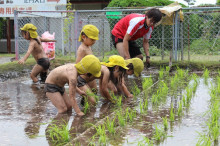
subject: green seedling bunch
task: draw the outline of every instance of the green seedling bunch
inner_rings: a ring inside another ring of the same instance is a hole
[[[105,130],[105,125],[104,124],[102,125],[95,126],[96,132],[97,133],[93,136],[93,140],[98,137],[99,139],[98,140],[99,144],[102,144],[100,145],[105,144],[103,145],[107,144],[107,138]]]
[[[185,95],[183,95],[182,102],[184,107],[186,107],[186,99]]]
[[[159,97],[158,94],[153,94],[151,100],[151,101],[154,105],[158,105],[159,101]],[[157,91],[159,91],[158,89]]]
[[[48,129],[47,134],[48,132],[49,138],[50,138],[52,143],[56,145],[64,145],[70,141],[69,131],[68,127],[69,127],[67,123],[65,121],[65,124],[57,126],[56,124],[51,124],[49,128]]]
[[[170,67],[168,66],[166,66],[164,74],[164,76],[168,76],[170,71]]]
[[[138,142],[137,146],[147,146],[145,145],[149,146],[153,146],[154,145],[152,140],[151,140],[147,137],[143,137],[143,140]]]
[[[173,103],[171,103],[170,114],[170,121],[173,122],[174,122],[175,117],[174,112]]]
[[[164,68],[161,67],[159,71],[159,78],[160,80],[163,79],[164,75]]]
[[[120,95],[116,101],[116,105],[119,107],[121,107],[122,103],[122,101],[123,97],[121,96]]]
[[[218,89],[219,84],[220,84],[218,80],[216,86],[212,86],[210,93],[211,98],[210,101],[210,107],[207,113],[208,113],[209,117],[208,121],[206,123],[208,127],[208,129],[207,134],[200,134],[200,137],[198,142],[197,145],[213,145],[217,145],[220,134],[220,120],[219,122],[220,116],[220,101]],[[214,141],[214,144],[213,143]]]
[[[144,78],[143,83],[142,81],[143,90],[145,90],[152,86],[153,85],[153,81],[151,77],[149,78]]]
[[[130,122],[133,122],[134,118],[136,118],[136,111],[131,109],[132,108],[126,108],[126,120]]]
[[[170,85],[171,89],[175,90],[176,88],[177,90],[177,85],[179,81],[178,76],[176,73],[172,79],[171,77]]]
[[[166,133],[163,128],[158,128],[158,127],[155,123],[154,127],[155,129],[154,133],[153,138],[156,142],[159,142],[163,140],[167,137]]]
[[[89,101],[88,103],[88,98],[87,97],[83,97],[84,99],[84,103],[85,101],[84,106],[84,110],[83,111],[85,115],[87,112],[90,108]]]
[[[178,113],[177,111],[179,118],[183,113],[182,106],[182,102],[181,100],[178,104]]]
[[[95,91],[95,89],[92,89],[92,93],[90,90],[86,91],[86,93],[88,97],[91,97],[95,98],[96,102],[98,102],[100,98],[99,96],[94,93]],[[94,91],[94,92],[93,93],[93,91]]]
[[[197,88],[199,83],[198,77],[194,72],[191,76],[192,81],[193,79],[192,90],[194,94]]]
[[[107,128],[109,133],[113,135],[115,135],[116,131],[116,130],[115,127],[116,129],[115,124],[115,117],[112,121],[108,118],[110,117],[107,117],[105,124]]]
[[[187,86],[185,90],[186,90],[186,101],[188,107],[192,98],[192,88],[189,86]]]
[[[203,76],[205,84],[207,85],[207,81],[209,77],[210,71],[206,68],[205,70],[204,68]]]
[[[162,117],[164,129],[166,132],[168,129],[168,122],[167,117]]]
[[[132,89],[131,90],[135,98],[138,94],[140,94],[141,91],[136,83],[134,81],[134,85]]]
[[[183,69],[177,68],[177,75],[179,79],[183,79],[185,76],[185,71]]]
[[[211,146],[212,144],[212,142],[209,136],[200,134],[199,139],[196,145],[197,146]]]
[[[119,125],[123,127],[124,126],[126,125],[126,120],[124,119],[126,119],[123,114],[121,110],[118,110],[120,111],[116,111],[118,112],[116,113]]]

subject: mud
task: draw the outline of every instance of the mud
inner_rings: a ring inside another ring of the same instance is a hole
[[[51,145],[50,140],[46,133],[46,132],[54,120],[56,125],[63,124],[64,122],[68,123],[71,135],[71,139],[77,138],[80,134],[85,133],[83,137],[77,140],[83,145],[89,144],[89,139],[96,131],[92,130],[84,132],[91,127],[91,124],[95,124],[103,119],[107,116],[110,116],[114,111],[114,107],[111,103],[106,103],[101,99],[98,103],[95,109],[93,109],[83,117],[77,117],[74,111],[68,114],[57,115],[57,111],[56,109],[45,95],[43,91],[44,84],[32,84],[30,77],[20,77],[0,82],[0,127],[1,131],[0,136],[1,145]],[[170,123],[167,133],[171,137],[167,137],[160,145],[166,146],[187,145],[196,145],[198,134],[197,132],[202,132],[206,116],[202,116],[208,107],[209,93],[208,88],[204,83],[202,79],[200,79],[200,83],[188,111],[180,119],[176,118],[175,122]],[[144,136],[151,137],[154,129],[154,123],[162,124],[161,117],[169,116],[170,100],[176,100],[170,97],[164,105],[158,108],[158,110],[149,109],[148,113],[144,116],[139,115],[129,127],[129,125],[118,133],[117,139],[111,141],[111,145],[137,145],[137,142],[142,140]],[[129,76],[128,81],[129,88],[132,88],[134,81],[141,89],[141,78],[137,79],[132,76]],[[129,106],[133,108],[137,107],[134,102],[125,99],[123,106]],[[149,74],[153,74],[156,70],[143,71],[142,77],[149,77]],[[77,95],[77,101],[79,105],[81,97]],[[66,86],[67,92],[68,90],[68,86]],[[173,104],[177,106],[177,103]]]

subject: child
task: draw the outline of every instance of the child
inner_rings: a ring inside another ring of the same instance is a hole
[[[96,79],[100,79],[99,82],[100,91],[101,95],[107,99],[107,100],[112,101],[112,98],[109,92],[109,90],[116,93],[119,90],[122,92],[124,92],[120,87],[122,86],[122,78],[126,72],[127,69],[125,61],[122,56],[117,55],[113,55],[109,57],[109,62],[107,63],[102,62],[101,64],[103,64],[101,67],[101,76],[98,78]],[[84,75],[80,75],[80,81],[78,77],[78,83],[77,87],[81,90],[88,93],[88,92],[92,92],[90,87],[88,85],[89,82],[95,79],[96,78],[89,78]],[[96,104],[95,99],[94,97],[90,96],[88,96],[88,98],[89,102],[93,104],[93,105]],[[118,86],[120,89],[117,89]],[[82,102],[81,102],[82,104],[84,103]]]
[[[142,60],[139,58],[134,58],[126,60],[125,61],[127,65],[128,69],[127,71],[126,69],[126,73],[127,75],[131,75],[133,74],[137,77],[139,77],[141,72],[142,72],[144,68],[144,64]],[[133,96],[128,90],[125,84],[124,78],[123,76],[122,83],[122,87],[125,94],[126,95],[128,96],[126,97],[133,98]]]
[[[37,63],[33,68],[31,72],[30,76],[34,83],[38,82],[38,80],[37,76],[40,72],[41,82],[43,82],[45,81],[47,76],[47,72],[50,66],[50,64],[49,60],[46,55],[42,47],[41,41],[42,42],[55,42],[56,40],[43,39],[39,37],[37,31],[36,33],[37,27],[30,23],[26,23],[21,29],[21,33],[24,39],[28,40],[30,41],[29,45],[28,50],[24,57],[17,62],[20,64],[24,64],[31,53]]]
[[[81,74],[84,74],[85,76],[96,77],[100,77],[101,75],[101,65],[99,59],[93,55],[87,55],[78,63],[74,65],[75,64],[68,64],[58,67],[51,71],[46,80],[45,85],[45,89],[46,95],[51,101],[58,110],[58,113],[63,113],[68,111],[72,109],[73,106],[73,108],[77,114],[77,115],[81,116],[85,114],[79,109],[79,108],[76,101],[75,96],[77,81],[77,76]],[[65,91],[64,86],[67,82],[69,85],[69,96],[67,95]]]
[[[128,96],[125,92],[122,87],[122,81],[123,77],[125,74],[127,69],[126,64],[124,58],[118,55],[113,55],[109,57],[109,62],[105,63],[106,62],[101,62],[103,65],[101,70],[102,74],[99,81],[99,85],[101,94],[103,96],[107,99],[111,101],[112,101],[112,98],[110,94],[109,93],[108,89],[115,93],[119,91],[123,93],[127,96]]]
[[[78,49],[77,50],[77,54],[76,63],[78,63],[81,59],[87,55],[89,55],[93,54],[92,51],[91,47],[96,41],[97,40],[99,39],[99,31],[97,27],[93,25],[89,24],[87,25],[86,25],[82,28],[81,33],[79,37],[78,41],[82,42]]]
[[[127,75],[131,75],[133,74],[137,77],[139,77],[141,72],[143,71],[144,67],[143,61],[139,58],[134,58],[130,59],[124,61],[126,62],[128,68],[129,68],[126,72]]]
[[[91,47],[99,38],[99,31],[97,27],[91,24],[87,24],[89,25],[86,25],[82,28],[78,41],[80,41],[82,42],[77,51],[76,63],[78,63],[81,59],[87,55],[89,55],[93,54]],[[97,92],[97,88],[96,81],[94,80],[90,82],[89,81],[88,85],[96,94]],[[84,80],[80,77],[82,76],[78,76],[78,81],[81,82]],[[95,102],[93,101],[92,101],[93,103]]]

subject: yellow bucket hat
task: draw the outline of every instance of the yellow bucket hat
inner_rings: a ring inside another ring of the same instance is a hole
[[[127,65],[131,63],[133,64],[134,69],[134,73],[137,78],[143,70],[144,69],[144,65],[143,61],[139,58],[133,58],[131,59],[125,60],[126,64]]]
[[[127,69],[126,64],[124,58],[118,55],[113,55],[109,57],[109,62],[105,63],[107,62],[102,62],[100,63],[108,67],[113,67],[117,65],[117,66],[121,66],[123,68],[127,70],[128,68]]]
[[[80,74],[90,73],[95,77],[100,77],[101,75],[101,64],[98,58],[93,55],[88,55],[84,57],[84,59],[83,57],[81,61],[76,64],[75,65],[76,69],[77,67],[77,72]]]
[[[83,31],[86,35],[88,37],[95,40],[99,40],[99,31],[97,27],[91,24],[90,24],[83,26],[83,27],[80,34],[78,41],[81,41],[82,40],[82,36],[81,35]]]
[[[30,33],[30,37],[33,38],[37,38],[38,34],[37,31],[36,33],[37,27],[36,26],[30,23],[25,24],[21,29],[20,27],[20,30],[27,31]]]

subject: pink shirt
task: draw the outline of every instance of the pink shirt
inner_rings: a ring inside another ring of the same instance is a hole
[[[129,14],[120,20],[114,27],[112,31],[112,34],[118,38],[119,38],[123,39],[126,33],[128,33],[131,37],[130,41],[131,40],[135,40],[139,38],[144,37],[145,39],[149,39],[151,38],[151,34],[153,30],[153,27],[148,27],[147,30],[144,26],[145,19],[145,15],[141,14]]]

